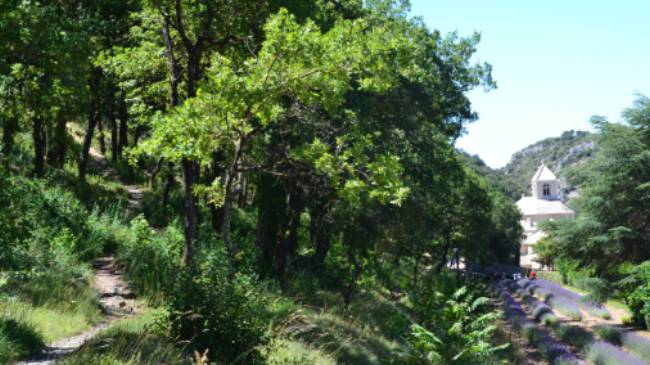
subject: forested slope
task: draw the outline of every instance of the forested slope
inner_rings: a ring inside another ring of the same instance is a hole
[[[550,168],[562,182],[565,194],[569,194],[578,188],[573,180],[567,177],[572,174],[571,169],[576,170],[590,158],[596,149],[596,136],[588,132],[570,130],[557,137],[550,137],[539,141],[513,154],[509,162],[503,168],[495,169],[488,166],[476,155],[471,155],[463,151],[459,152],[463,159],[472,169],[513,200],[517,200],[523,195],[530,195],[530,180],[542,161]]]
[[[522,195],[530,194],[530,181],[533,174],[543,161],[562,181],[564,189],[569,192],[576,188],[570,181],[565,180],[565,173],[573,166],[580,165],[593,154],[596,147],[595,136],[587,131],[565,131],[560,137],[552,137],[541,140],[515,153],[507,164],[499,170],[504,178],[504,184],[508,186],[509,194],[517,199]]]
[[[140,1],[136,0],[43,2],[17,0],[0,3],[0,118],[3,127],[0,166],[0,361],[12,361],[41,350],[46,342],[77,333],[104,319],[92,287],[94,258],[111,255],[144,309],[140,317],[123,320],[64,360],[68,364],[199,363],[281,364],[290,363],[404,364],[495,363],[513,358],[513,350],[494,325],[499,317],[483,283],[449,272],[449,262],[462,259],[467,266],[517,263],[520,217],[513,203],[459,157],[452,143],[476,116],[465,93],[477,87],[492,88],[491,66],[472,62],[480,36],[443,35],[409,16],[407,3],[344,1]],[[63,333],[51,330],[73,313],[77,326]]]

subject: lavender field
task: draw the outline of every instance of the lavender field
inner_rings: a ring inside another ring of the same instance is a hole
[[[520,279],[517,283],[520,287],[540,295],[544,298],[546,303],[563,314],[575,320],[582,320],[581,308],[591,316],[597,318],[608,319],[612,318],[610,312],[601,304],[591,301],[586,297],[565,288],[553,282],[542,279],[538,279],[533,282],[527,279]]]
[[[498,285],[500,299],[503,301],[505,318],[512,323],[514,328],[532,345],[536,347],[544,358],[551,364],[581,365],[587,363],[576,355],[570,346],[553,338],[548,331],[541,327],[534,321],[528,319],[526,312],[505,287]]]
[[[594,327],[593,333],[580,326],[560,322],[553,312],[557,311],[574,320],[581,320],[580,307],[595,318],[606,319],[610,318],[609,312],[603,305],[585,300],[585,297],[554,283],[543,280],[531,281],[527,279],[522,279],[515,282],[507,281],[500,284],[501,297],[506,308],[506,314],[510,320],[520,322],[519,328],[529,342],[539,348],[544,357],[552,363],[580,363],[579,354],[583,354],[588,362],[595,365],[650,365],[650,340],[633,332],[625,332],[616,326],[607,324]],[[528,314],[511,294],[516,293],[527,306]],[[554,337],[540,327],[539,322],[553,331]],[[537,322],[528,319],[527,314],[534,318]],[[540,295],[544,300],[540,300]]]

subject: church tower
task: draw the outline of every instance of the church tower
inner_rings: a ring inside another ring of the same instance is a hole
[[[548,167],[543,162],[533,176],[531,182],[533,197],[544,200],[560,200],[560,189],[558,179]]]

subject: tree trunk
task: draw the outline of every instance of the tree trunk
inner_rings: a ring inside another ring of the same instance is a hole
[[[445,238],[445,246],[444,246],[442,255],[438,264],[436,268],[436,272],[439,273],[441,272],[443,267],[446,265],[448,252],[451,247],[451,233],[452,229],[450,228],[446,231]]]
[[[14,135],[18,128],[18,124],[16,119],[12,118],[4,119],[3,129],[2,148],[2,158],[4,159],[4,163],[7,164],[10,156],[13,149]]]
[[[56,166],[57,168],[62,169],[64,165],[65,161],[65,157],[67,145],[67,135],[66,122],[64,116],[58,116],[56,122],[53,139],[50,145],[50,150],[48,153],[49,162],[52,166]]]
[[[348,245],[347,250],[347,254],[349,262],[353,265],[353,270],[351,280],[344,288],[343,298],[344,302],[344,307],[347,311],[351,303],[356,286],[356,282],[362,274],[362,267],[355,255],[352,245]]]
[[[260,253],[258,259],[258,264],[260,275],[264,277],[271,274],[277,267],[274,263],[274,257],[276,256],[278,248],[276,244],[280,245],[284,242],[278,240],[278,232],[283,231],[286,227],[284,221],[286,221],[287,203],[287,194],[281,182],[270,174],[263,173],[259,175],[257,183],[258,187],[255,204],[257,206],[258,214],[256,234],[256,242]]]
[[[80,181],[85,181],[85,178],[91,144],[94,131],[97,120],[97,111],[99,108],[99,86],[101,75],[101,70],[94,68],[92,77],[90,90],[92,98],[89,104],[88,119],[88,123],[82,148],[82,152],[78,167],[79,172],[78,172]]]
[[[311,239],[315,247],[314,264],[317,267],[321,267],[324,263],[326,257],[330,247],[331,234],[329,225],[326,221],[325,214],[323,212],[314,214],[314,210],[311,210],[312,219],[315,220],[314,237]]]
[[[166,47],[167,52],[168,66],[170,73],[170,107],[173,108],[179,104],[178,96],[178,86],[180,79],[180,68],[175,57],[174,51],[174,47],[169,28],[170,24],[169,16],[167,14],[163,14],[163,25],[162,29],[163,37]]]
[[[161,209],[163,209],[167,206],[169,199],[169,195],[174,184],[175,180],[173,165],[174,164],[168,161],[168,166],[166,174],[165,184],[163,190],[163,194],[161,202]]]
[[[278,246],[278,253],[276,257],[278,277],[284,275],[288,262],[295,256],[298,246],[298,230],[300,223],[300,215],[302,208],[302,203],[300,194],[295,187],[291,191],[289,201],[289,205],[287,211],[287,224],[288,234],[284,235],[285,228],[283,230],[282,241]]]
[[[105,141],[103,125],[101,116],[98,116],[97,121],[98,135],[98,139],[100,151],[101,155],[104,156],[106,155],[106,145]]]
[[[234,196],[232,187],[235,176],[243,150],[245,139],[241,136],[237,144],[236,144],[234,157],[231,165],[226,173],[224,188],[225,193],[223,209],[223,216],[222,237],[228,256],[231,270],[234,270],[234,248],[233,248],[230,236],[230,231],[232,215],[232,211]]]
[[[119,154],[118,149],[118,127],[116,119],[115,94],[114,87],[110,92],[108,100],[107,117],[110,125],[111,131],[111,157],[113,164],[117,163],[118,158]]]
[[[215,206],[214,204],[210,204],[209,206],[211,217],[211,223],[213,228],[215,232],[219,235],[221,234],[221,230],[223,223],[223,208]],[[219,152],[215,151],[212,157],[212,167],[209,176],[209,184],[216,179],[221,175],[222,169],[220,164],[223,160],[223,158]]]
[[[421,253],[417,252],[415,255],[413,268],[412,277],[412,281],[411,285],[414,289],[417,284],[418,275],[419,271],[419,265],[421,257]]]
[[[125,147],[128,146],[128,113],[126,103],[123,97],[121,97],[119,105],[119,117],[120,121],[119,130],[119,135],[117,149],[117,156],[121,159]]]
[[[45,131],[43,120],[40,116],[36,116],[33,120],[33,127],[32,134],[35,154],[34,159],[34,170],[33,172],[35,176],[39,177],[43,176],[44,172],[44,166],[46,146],[47,141]]]
[[[193,190],[195,181],[196,183],[198,167],[196,163],[183,158],[183,160],[181,164],[183,173],[185,204],[185,245],[182,258],[182,265],[186,267],[193,267],[192,263],[194,252],[194,242],[197,236],[197,230],[198,212],[196,199]]]
[[[158,161],[154,169],[151,173],[149,179],[149,188],[154,189],[156,184],[156,178],[159,172],[161,171],[164,160],[164,157],[161,157]]]

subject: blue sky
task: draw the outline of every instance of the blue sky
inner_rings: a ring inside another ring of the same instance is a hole
[[[412,16],[421,16],[429,27],[445,32],[458,31],[460,35],[468,35],[477,30],[483,35],[475,59],[482,62],[486,61],[494,66],[493,75],[499,87],[485,94],[482,89],[473,91],[469,95],[475,110],[479,113],[480,119],[467,127],[467,134],[456,143],[459,147],[482,158],[492,167],[502,167],[514,152],[545,137],[556,136],[567,130],[589,130],[588,118],[593,115],[601,115],[618,122],[622,110],[631,105],[637,92],[650,96],[650,1],[551,0],[539,1],[492,0],[412,0]]]

